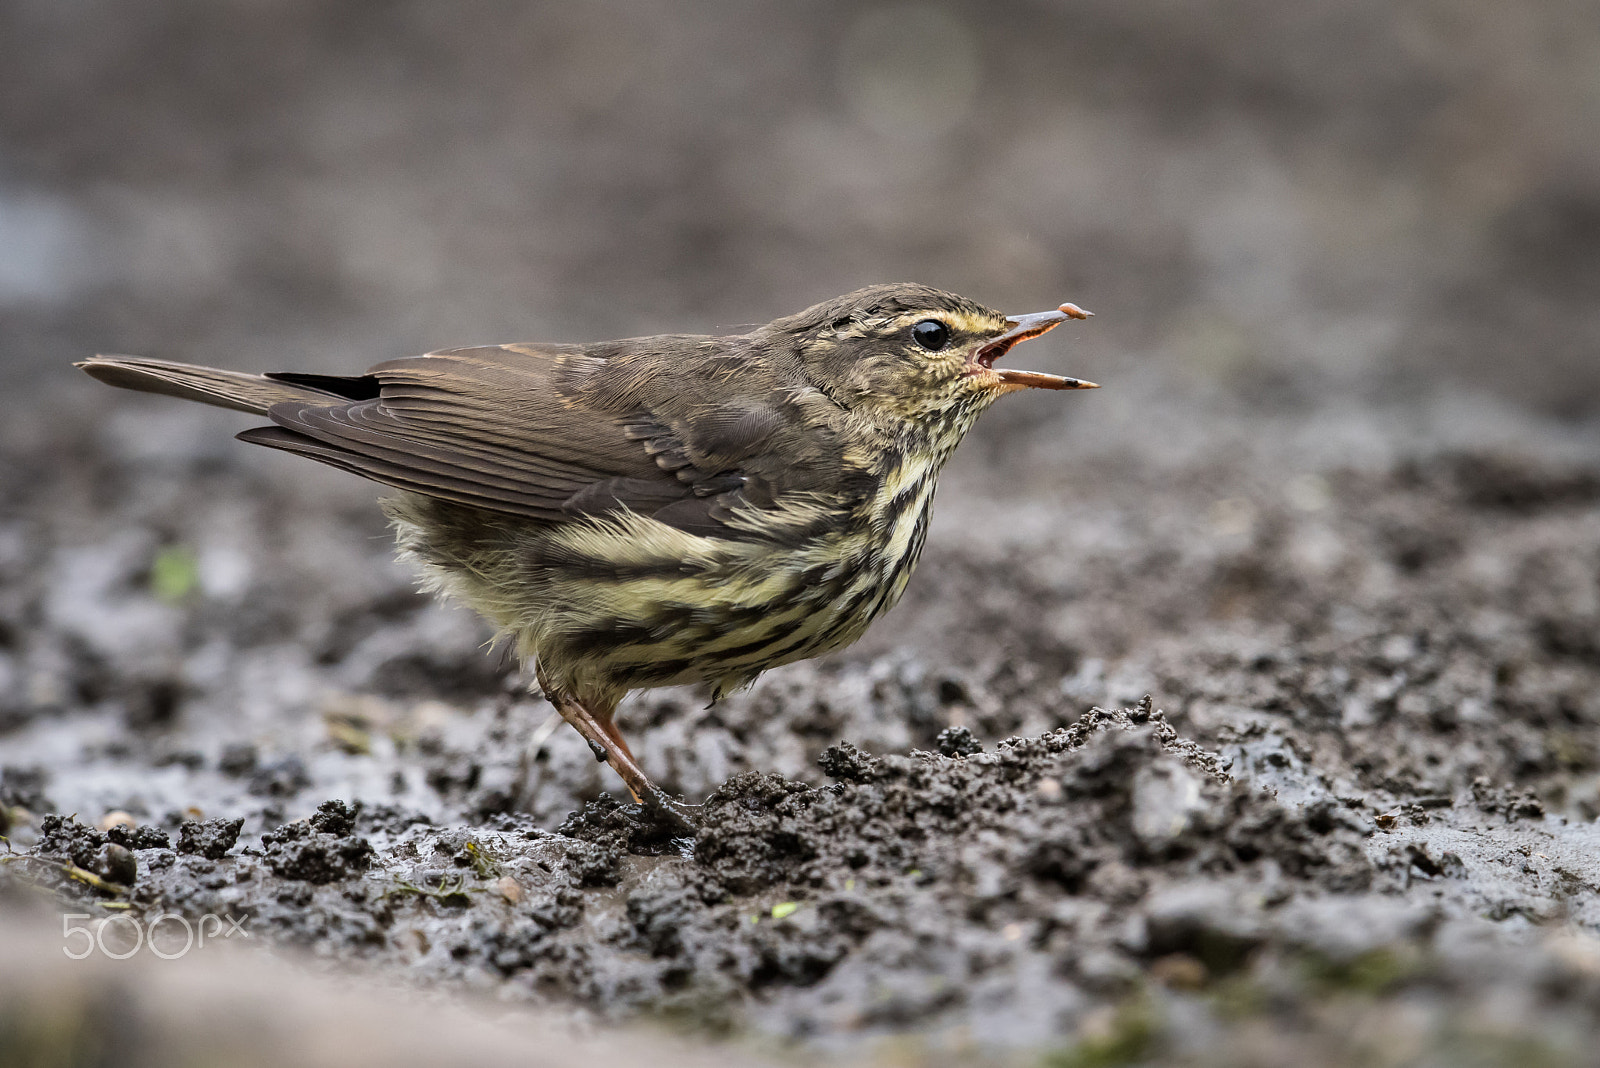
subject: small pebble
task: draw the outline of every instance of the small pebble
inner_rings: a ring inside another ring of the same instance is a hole
[[[137,879],[137,861],[132,851],[123,846],[113,843],[109,843],[101,850],[99,867],[101,875],[108,881],[130,887]]]
[[[257,766],[259,758],[256,746],[248,742],[228,744],[224,747],[218,762],[218,769],[223,773],[230,776],[241,776],[254,771]]]
[[[1174,953],[1157,959],[1150,965],[1150,974],[1155,980],[1172,989],[1183,990],[1198,990],[1204,986],[1209,976],[1205,964],[1194,957],[1183,953]]]

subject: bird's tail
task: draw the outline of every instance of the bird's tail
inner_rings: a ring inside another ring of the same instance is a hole
[[[352,397],[349,391],[336,391],[337,384],[356,383],[361,379],[340,379],[329,376],[262,375],[139,357],[114,355],[98,355],[75,364],[96,379],[121,388],[166,395],[265,416],[271,405],[287,401],[309,401],[331,402]],[[317,385],[294,380],[301,377],[315,381]]]

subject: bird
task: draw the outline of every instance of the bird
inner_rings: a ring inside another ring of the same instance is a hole
[[[1093,390],[1093,381],[995,366],[1015,344],[1091,314],[1068,302],[1046,312],[1010,316],[929,285],[870,285],[734,336],[670,334],[582,344],[518,343],[455,348],[383,362],[358,375],[287,372],[250,373],[133,356],[97,355],[75,365],[109,385],[207,403],[266,418],[237,438],[353,472],[399,491],[380,503],[394,530],[399,556],[419,568],[422,588],[465,603],[488,620],[533,672],[544,697],[617,774],[643,810],[682,830],[693,830],[693,813],[649,779],[613,720],[619,701],[634,689],[703,683],[716,701],[774,667],[846,647],[899,600],[924,545],[938,473],[981,413],[1002,396],[1026,389]]]

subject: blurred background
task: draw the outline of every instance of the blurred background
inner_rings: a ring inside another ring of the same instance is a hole
[[[1191,406],[1207,391],[1274,406],[1416,399],[1451,390],[1490,393],[1564,420],[1592,417],[1600,392],[1600,23],[1591,0],[1506,4],[1485,0],[1145,3],[1088,0],[1022,3],[372,3],[13,0],[0,9],[0,354],[11,408],[68,389],[66,405],[80,413],[111,402],[67,371],[67,361],[104,349],[254,368],[358,370],[379,359],[473,342],[526,339],[588,340],[669,330],[718,331],[763,321],[871,281],[922,280],[1016,313],[1072,300],[1097,312],[1050,368],[1108,381],[1107,408],[1166,393]],[[1036,422],[1083,406],[1030,397],[1013,414]]]

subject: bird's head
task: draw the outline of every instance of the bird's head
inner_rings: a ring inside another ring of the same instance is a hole
[[[772,344],[793,346],[813,384],[843,406],[922,425],[957,423],[963,433],[974,416],[1005,393],[1027,388],[1060,389],[1096,388],[1095,382],[994,366],[1014,344],[1037,336],[1070,319],[1085,319],[1090,314],[1069,303],[1047,312],[1007,316],[965,298],[918,284],[893,284],[868,287],[819,304],[762,328]]]

